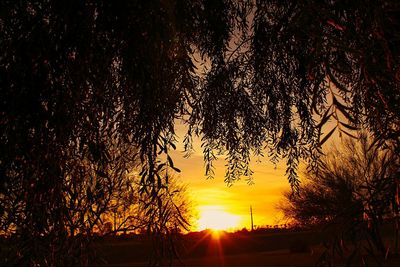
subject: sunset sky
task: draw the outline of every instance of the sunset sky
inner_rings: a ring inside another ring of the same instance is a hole
[[[285,176],[285,164],[283,163],[276,167],[266,158],[262,158],[260,163],[253,159],[252,165],[254,184],[249,186],[244,179],[236,182],[233,186],[229,187],[224,183],[225,163],[222,157],[215,164],[216,169],[215,178],[208,181],[204,175],[204,167],[203,156],[199,140],[194,140],[195,153],[189,158],[183,158],[183,152],[182,139],[184,135],[185,131],[184,127],[178,125],[177,134],[179,139],[177,149],[173,154],[174,164],[181,169],[180,180],[187,185],[188,192],[191,199],[194,203],[199,218],[192,230],[203,230],[204,228],[235,229],[240,229],[245,227],[249,230],[251,226],[250,219],[250,204],[253,210],[254,225],[269,225],[283,223],[282,216],[276,209],[278,202],[282,200],[282,192],[291,189]]]
[[[172,154],[175,166],[180,169],[179,180],[187,186],[189,197],[193,202],[195,211],[197,217],[192,226],[193,231],[209,228],[221,230],[235,230],[244,228],[251,229],[250,210],[250,206],[252,206],[253,212],[254,226],[260,226],[282,224],[286,223],[282,215],[277,208],[278,204],[283,200],[283,192],[291,190],[286,176],[285,175],[286,165],[284,161],[280,162],[277,166],[271,163],[267,157],[259,159],[253,158],[251,164],[251,168],[254,172],[253,176],[254,184],[249,186],[244,178],[230,187],[224,182],[225,166],[224,158],[220,157],[214,164],[215,168],[215,178],[211,180],[206,179],[201,143],[200,139],[193,139],[195,152],[188,158],[184,158],[183,147],[182,141],[186,131],[186,127],[178,122],[176,124],[176,134],[178,138],[177,149]],[[323,146],[324,149],[329,148],[334,144],[338,144],[341,140],[337,130]],[[336,121],[330,119],[323,128],[322,133],[326,134],[336,125]],[[304,169],[304,165],[300,164],[299,175],[301,180],[302,172]]]
[[[262,158],[258,161],[256,158],[252,158],[251,167],[253,174],[254,185],[248,185],[245,179],[239,181],[229,188],[224,181],[225,167],[224,156],[220,156],[219,160],[214,163],[215,169],[215,178],[211,180],[206,179],[201,143],[200,139],[193,138],[195,153],[188,158],[184,158],[182,139],[188,130],[183,125],[177,121],[175,132],[178,138],[177,150],[172,153],[175,165],[182,171],[180,174],[180,180],[187,185],[188,191],[198,214],[199,219],[195,222],[198,225],[193,225],[192,230],[202,230],[206,228],[225,228],[225,230],[232,230],[244,228],[251,229],[250,210],[250,206],[252,206],[253,212],[254,225],[257,226],[284,224],[285,220],[277,208],[278,204],[283,200],[283,192],[291,190],[286,176],[285,175],[286,165],[284,161],[280,162],[277,166],[271,163],[267,157]],[[203,62],[203,65],[199,56],[195,56],[195,64],[200,74],[210,68],[210,62]],[[336,121],[328,120],[322,131],[323,135],[327,133],[336,126]],[[340,141],[337,130],[325,144],[324,147],[330,146],[334,142]],[[327,95],[327,104],[332,104],[332,95]],[[331,88],[335,93],[337,98],[341,99],[335,88]],[[341,114],[337,114],[341,120],[345,120]],[[302,168],[298,173],[301,180],[301,174]],[[237,225],[234,227],[232,221]]]

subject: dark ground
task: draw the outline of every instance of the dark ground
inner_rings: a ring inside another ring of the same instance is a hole
[[[172,266],[209,267],[230,267],[243,266],[256,267],[260,266],[293,267],[303,267],[314,266],[319,259],[324,249],[322,245],[322,236],[319,232],[305,231],[276,230],[274,231],[261,231],[253,233],[246,232],[230,233],[223,233],[218,237],[210,232],[204,231],[181,236],[179,250],[180,260],[174,260]],[[125,237],[111,238],[97,242],[95,246],[97,254],[96,258],[99,263],[91,265],[94,267],[137,267],[148,266],[148,259],[151,258],[152,247],[150,242],[142,236],[135,236],[130,238]],[[382,266],[400,267],[400,259],[396,258],[389,261],[384,262]],[[337,266],[347,266],[343,260],[337,260]],[[369,266],[380,266],[377,264]]]

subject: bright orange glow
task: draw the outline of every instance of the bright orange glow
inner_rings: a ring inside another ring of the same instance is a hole
[[[241,217],[237,215],[232,214],[226,211],[225,211],[224,207],[220,206],[199,206],[199,213],[200,217],[198,221],[198,230],[202,230],[209,229],[214,230],[212,235],[219,235],[218,230],[234,230],[239,228],[241,221]]]
[[[184,151],[183,138],[187,132],[187,126],[177,121],[177,126],[176,131],[178,142],[176,150],[170,151],[175,164],[181,171],[180,176],[182,181],[187,187],[188,191],[193,202],[197,208],[193,213],[196,218],[201,217],[193,223],[192,231],[200,231],[209,228],[226,230],[232,228],[231,230],[239,230],[243,228],[251,229],[250,210],[251,205],[253,209],[253,222],[256,227],[280,224],[283,218],[282,213],[276,208],[282,200],[282,192],[290,190],[290,186],[285,175],[286,169],[285,160],[275,165],[270,163],[267,157],[263,158],[256,157],[252,158],[251,168],[254,172],[253,177],[255,185],[248,185],[244,179],[235,182],[233,186],[229,187],[224,181],[224,177],[226,168],[226,162],[223,155],[213,162],[215,169],[215,179],[206,179],[204,175],[204,160],[202,143],[201,138],[193,137],[193,147],[194,151],[189,158],[184,157],[182,151]]]
[[[223,236],[224,236],[224,232],[221,230],[214,229],[210,229],[211,231],[211,235],[213,239],[218,239]]]

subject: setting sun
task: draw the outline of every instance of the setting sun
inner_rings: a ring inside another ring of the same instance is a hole
[[[232,230],[238,228],[240,224],[241,218],[240,216],[232,214],[226,211],[225,211],[224,207],[220,206],[200,206],[199,209],[199,214],[200,216],[198,222],[198,229],[201,230],[209,229],[216,230]]]

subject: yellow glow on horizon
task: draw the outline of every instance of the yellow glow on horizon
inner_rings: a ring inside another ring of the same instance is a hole
[[[216,233],[221,230],[234,230],[240,227],[241,217],[237,215],[227,212],[223,206],[214,205],[210,206],[200,206],[199,211],[198,230],[210,229],[216,232]]]
[[[224,233],[222,230],[218,230],[212,229],[211,231],[211,235],[213,239],[218,239],[225,234]]]
[[[182,181],[187,187],[191,198],[195,204],[194,219],[192,222],[192,231],[200,231],[209,228],[218,228],[223,230],[230,228],[229,230],[239,230],[244,228],[251,229],[250,210],[251,205],[253,208],[253,219],[255,227],[260,227],[266,225],[273,225],[281,223],[283,217],[280,211],[275,208],[283,198],[282,192],[290,190],[290,186],[285,175],[286,169],[284,160],[276,165],[269,162],[268,158],[252,158],[251,168],[254,172],[253,176],[255,185],[248,185],[244,179],[237,181],[234,185],[230,187],[224,182],[224,178],[226,167],[226,162],[224,156],[220,156],[214,163],[215,171],[214,179],[207,180],[204,174],[205,170],[202,143],[201,138],[193,136],[193,143],[194,153],[188,158],[184,157],[184,148],[182,140],[187,132],[187,126],[181,122],[177,122],[176,132],[178,141],[176,150],[171,151],[171,156],[174,160],[174,165],[181,169],[180,177]],[[208,217],[225,217],[224,215],[219,216],[219,211],[225,212],[234,217],[230,219],[226,219],[223,221],[234,221],[228,226],[224,226],[219,222],[208,222]],[[204,211],[205,215],[201,215]]]

